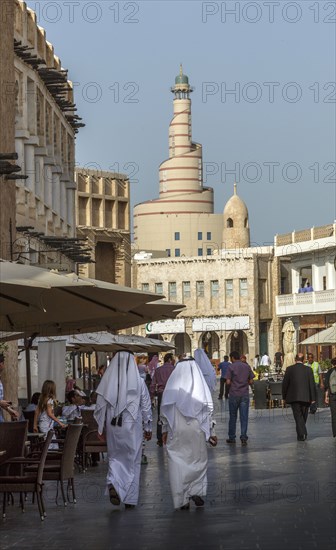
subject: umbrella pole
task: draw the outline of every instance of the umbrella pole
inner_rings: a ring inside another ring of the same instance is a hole
[[[27,391],[27,395],[28,403],[32,402],[31,401],[32,394],[31,387],[31,374],[30,353],[30,348],[31,344],[29,340],[25,338],[25,350],[26,370],[26,377]]]
[[[91,359],[92,353],[89,353],[88,358],[88,388],[91,392],[92,390],[92,383],[91,366]]]
[[[76,379],[76,355],[74,351],[72,354],[72,375],[73,379]]]

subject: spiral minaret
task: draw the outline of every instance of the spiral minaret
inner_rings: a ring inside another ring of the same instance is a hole
[[[169,126],[169,158],[161,163],[159,170],[159,198],[134,206],[134,240],[139,250],[156,250],[167,251],[171,256],[188,255],[200,255],[200,250],[204,248],[205,254],[209,253],[211,243],[215,243],[216,248],[220,246],[222,235],[222,215],[214,215],[213,188],[203,187],[202,160],[202,146],[192,141],[191,104],[190,94],[193,90],[189,83],[189,79],[183,72],[181,64],[179,74],[175,79],[175,85],[170,89],[174,95],[173,106],[173,116]]]

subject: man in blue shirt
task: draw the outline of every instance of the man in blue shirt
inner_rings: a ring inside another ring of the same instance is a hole
[[[224,385],[225,387],[225,399],[228,399],[229,389],[229,385],[226,384],[226,377],[227,371],[229,367],[232,364],[229,362],[229,358],[226,354],[224,357],[224,361],[219,364],[219,368],[221,372],[220,385],[220,390],[219,394],[218,399],[222,400],[223,399],[224,389]]]

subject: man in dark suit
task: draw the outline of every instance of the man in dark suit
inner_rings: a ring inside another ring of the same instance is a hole
[[[298,353],[295,358],[296,363],[288,367],[285,372],[282,387],[283,400],[287,403],[291,405],[296,426],[297,436],[298,441],[304,441],[307,437],[306,422],[310,404],[316,402],[316,388],[312,369],[308,366],[304,365],[304,354]]]

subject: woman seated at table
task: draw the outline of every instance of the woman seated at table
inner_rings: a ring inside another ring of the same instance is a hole
[[[85,405],[85,401],[81,395],[75,390],[73,390],[68,393],[67,398],[69,405],[65,405],[62,410],[62,417],[66,418],[67,421],[73,422],[77,418],[81,418],[81,408]]]

